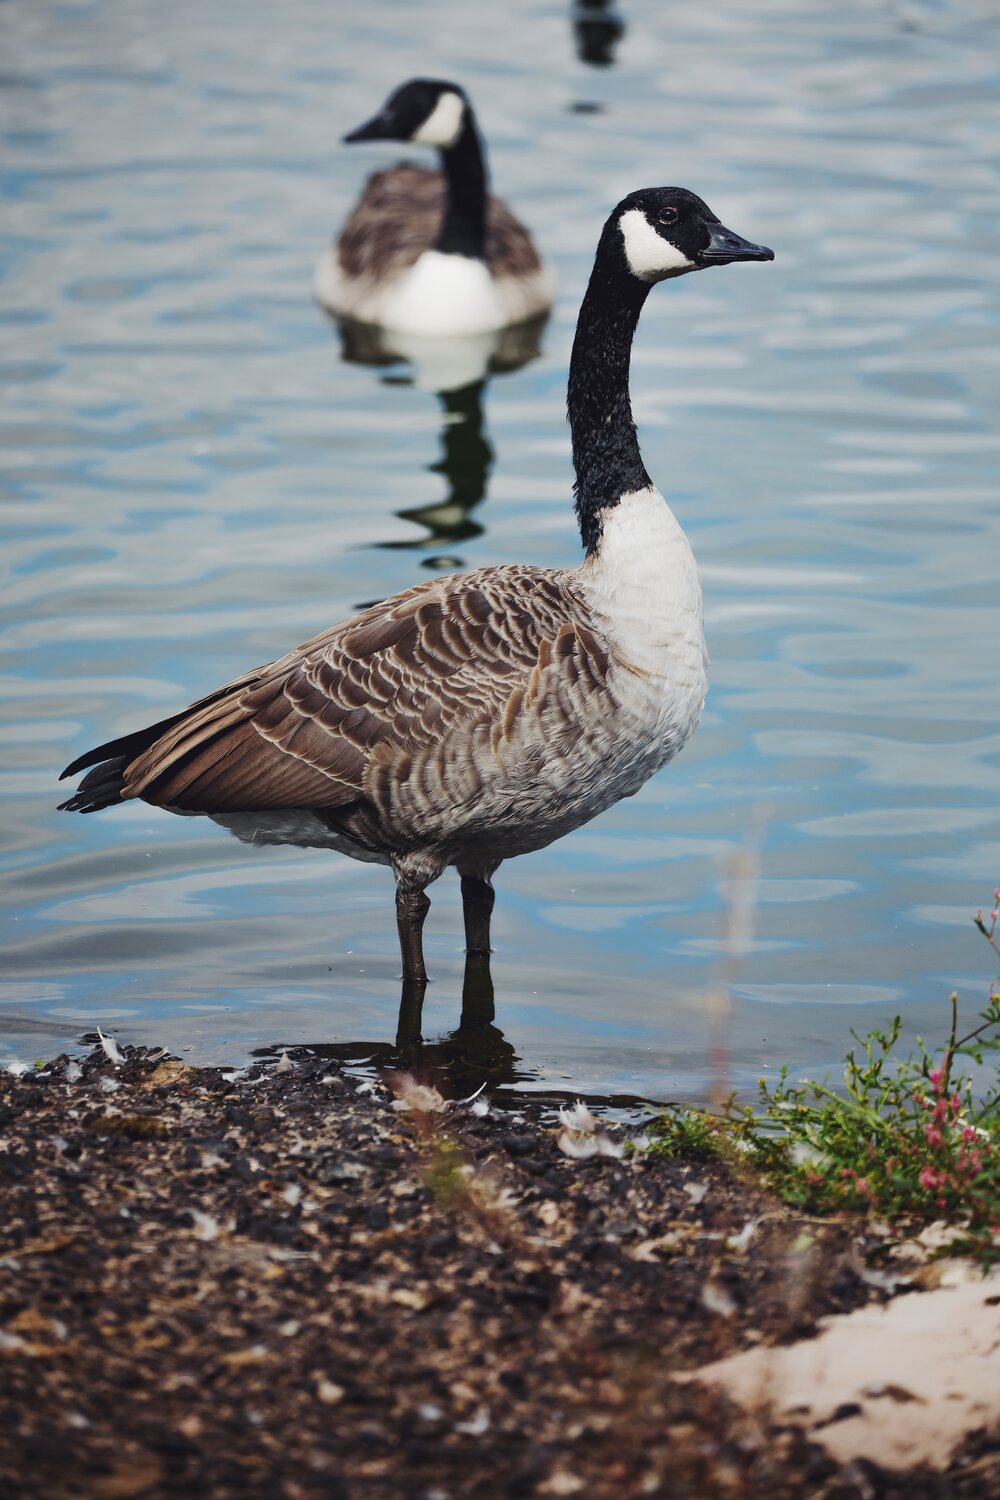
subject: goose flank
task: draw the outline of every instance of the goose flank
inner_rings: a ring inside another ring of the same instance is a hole
[[[700,198],[678,188],[634,192],[617,206],[604,227],[577,326],[568,385],[577,514],[586,556],[575,569],[495,566],[427,581],[333,627],[272,664],[255,669],[165,720],[89,751],[62,774],[88,773],[64,809],[90,813],[136,797],[176,812],[206,814],[248,843],[323,847],[392,866],[405,982],[425,983],[421,930],[429,905],[425,889],[450,865],[461,875],[468,952],[488,954],[493,875],[502,860],[543,847],[633,792],[679,751],[696,729],[708,683],[700,582],[690,545],[643,466],[630,407],[628,377],[632,336],[645,299],[654,283],[730,261],[773,259],[773,253],[726,230]]]
[[[492,331],[538,317],[548,311],[552,298],[552,275],[541,261],[527,231],[502,201],[488,191],[485,153],[470,102],[461,87],[443,80],[415,79],[397,89],[377,116],[345,137],[347,143],[380,140],[411,142],[437,148],[442,163],[439,171],[404,162],[370,177],[336,244],[319,260],[314,287],[318,301],[335,316],[410,332],[446,336]]]

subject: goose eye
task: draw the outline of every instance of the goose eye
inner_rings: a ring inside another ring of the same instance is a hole
[[[679,215],[677,207],[671,206],[666,206],[660,210],[658,217],[661,224],[667,225],[676,223]]]

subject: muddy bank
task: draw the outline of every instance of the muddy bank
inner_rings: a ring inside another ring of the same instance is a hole
[[[905,1497],[992,1496],[1000,1492],[1000,1457],[984,1434],[969,1439],[946,1475],[890,1473],[868,1463],[839,1464],[797,1432],[673,1377],[741,1349],[808,1337],[821,1317],[885,1298],[861,1276],[856,1230],[797,1218],[721,1165],[615,1153],[633,1131],[564,1132],[540,1103],[514,1113],[477,1103],[440,1109],[434,1096],[399,1081],[373,1086],[305,1053],[233,1076],[129,1048],[118,1063],[99,1048],[80,1065],[63,1059],[31,1074],[0,1077],[0,1494],[58,1500],[58,1496],[369,1497],[564,1496]]]

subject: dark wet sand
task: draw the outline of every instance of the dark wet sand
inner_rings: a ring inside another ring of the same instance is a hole
[[[949,1475],[891,1475],[864,1464],[841,1470],[797,1432],[744,1416],[720,1398],[671,1377],[743,1346],[808,1336],[818,1318],[881,1296],[858,1277],[850,1253],[856,1227],[804,1223],[724,1166],[647,1157],[570,1159],[559,1147],[552,1112],[540,1103],[477,1117],[468,1105],[432,1112],[392,1108],[392,1091],[344,1074],[339,1063],[295,1052],[281,1068],[257,1066],[233,1079],[133,1048],[117,1066],[97,1048],[71,1083],[65,1057],[34,1074],[0,1076],[0,1494],[6,1497],[380,1497],[572,1496],[603,1497],[984,1497],[1000,1494],[1000,1455],[986,1437],[971,1441]],[[741,1249],[725,1243],[762,1212],[768,1215]]]

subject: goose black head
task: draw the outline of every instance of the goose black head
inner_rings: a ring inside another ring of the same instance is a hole
[[[621,248],[628,271],[643,283],[651,283],[715,265],[747,260],[773,261],[773,251],[744,239],[725,227],[702,199],[687,190],[673,187],[642,189],[623,199],[611,216],[607,228],[620,236]]]
[[[413,79],[396,89],[376,116],[344,137],[345,143],[379,140],[417,143],[444,149],[454,146],[464,129],[469,111],[468,101],[461,87],[446,81],[425,79]]]

